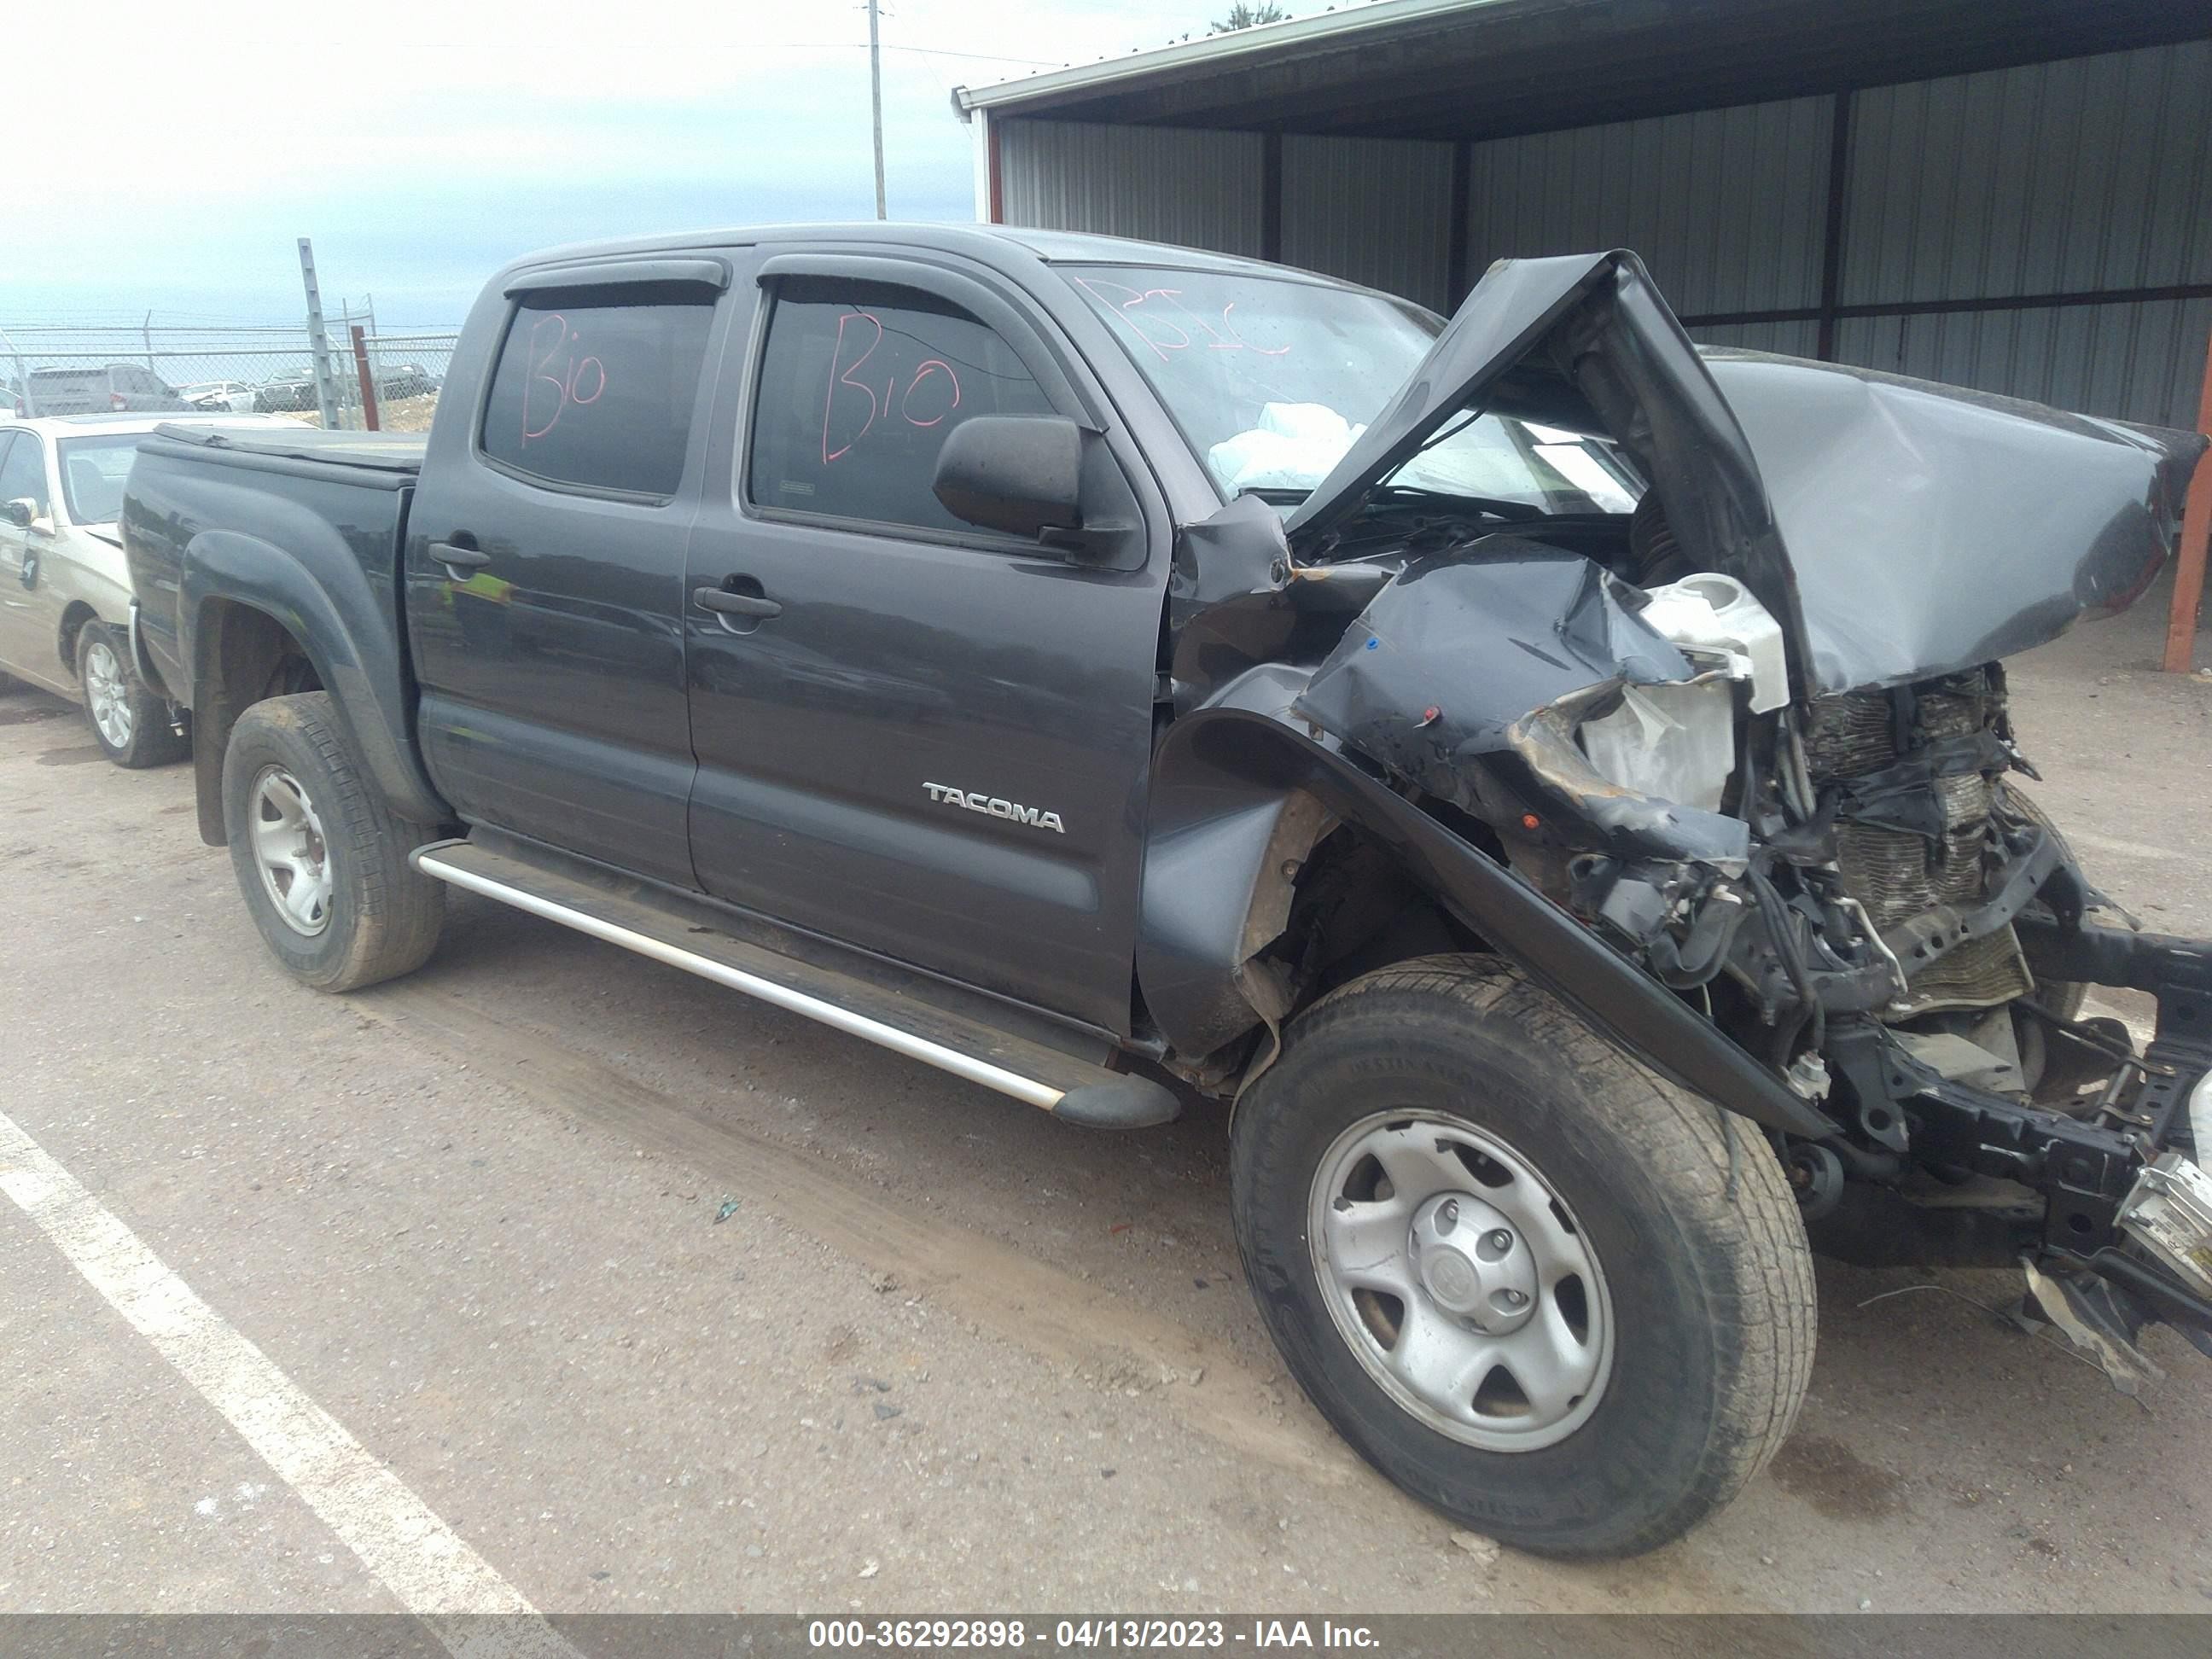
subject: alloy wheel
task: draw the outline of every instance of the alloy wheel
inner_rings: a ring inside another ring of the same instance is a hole
[[[84,651],[83,674],[88,711],[101,736],[112,749],[121,751],[129,748],[134,728],[129,688],[122,665],[112,648],[103,640],[96,640]]]
[[[291,773],[273,765],[262,769],[252,790],[251,833],[256,865],[267,895],[280,916],[294,931],[310,938],[323,933],[330,920],[334,883],[323,825],[307,792]]]

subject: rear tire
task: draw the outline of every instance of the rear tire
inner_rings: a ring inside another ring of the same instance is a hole
[[[408,866],[409,852],[436,837],[436,830],[397,817],[363,774],[325,692],[271,698],[248,708],[232,732],[223,762],[222,797],[228,844],[240,890],[267,945],[293,976],[313,988],[334,993],[356,989],[413,970],[434,952],[442,920],[445,888]]]
[[[168,702],[146,685],[137,671],[124,634],[105,623],[88,623],[78,634],[74,653],[88,723],[102,752],[116,765],[132,770],[181,760],[190,752],[190,741],[173,729]]]
[[[1383,1475],[1456,1522],[1531,1553],[1565,1557],[1623,1556],[1662,1545],[1730,1502],[1788,1435],[1809,1375],[1816,1325],[1812,1267],[1796,1202],[1764,1135],[1658,1079],[1605,1042],[1555,1000],[1495,959],[1460,956],[1413,962],[1352,981],[1291,1024],[1283,1054],[1236,1109],[1231,1168],[1237,1233],[1249,1282],[1285,1363],[1325,1417]]]

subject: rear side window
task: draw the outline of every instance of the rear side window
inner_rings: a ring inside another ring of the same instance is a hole
[[[1050,414],[1053,405],[1008,343],[986,325],[950,304],[915,291],[826,278],[782,284],[770,321],[753,420],[748,495],[755,505],[933,530],[975,531],[939,503],[932,489],[938,455],[950,431],[975,415]]]
[[[544,481],[595,491],[661,497],[674,495],[683,471],[713,313],[709,303],[628,295],[617,301],[597,291],[583,296],[535,296],[518,306],[494,369],[481,437],[483,453],[513,471]]]

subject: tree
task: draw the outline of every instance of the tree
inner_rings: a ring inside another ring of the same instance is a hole
[[[1248,3],[1248,0],[1237,0],[1225,17],[1212,23],[1207,31],[1210,35],[1225,33],[1288,20],[1289,13],[1273,0],[1262,0],[1258,5]]]

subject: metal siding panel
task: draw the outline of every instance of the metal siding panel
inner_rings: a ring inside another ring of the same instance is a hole
[[[2212,329],[2212,299],[2013,311],[1942,313],[1902,318],[1845,319],[1838,327],[1838,356],[1848,362],[2118,418],[2185,428],[2194,424],[2208,331]]]
[[[1261,138],[1257,134],[1012,119],[1000,129],[1001,198],[1009,223],[1128,236],[1257,258],[1261,248]]]
[[[1692,331],[1696,344],[1735,348],[1810,358],[1818,348],[1818,324],[1812,321],[1784,321],[1705,326]]]
[[[1451,145],[1437,143],[1285,135],[1283,143],[1282,259],[1287,264],[1316,270],[1407,297],[1435,309],[1446,307],[1452,179]]]
[[[1471,264],[1478,270],[1499,257],[1532,257],[1625,246],[1640,253],[1675,309],[1686,314],[1808,307],[1818,302],[1831,100],[1820,96],[1490,141],[1473,147],[1469,201]]]
[[[1856,94],[1841,299],[1847,305],[2013,295],[2212,282],[2212,41],[2199,41],[1868,90]]]

